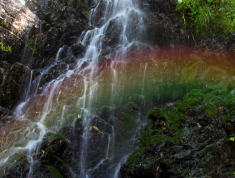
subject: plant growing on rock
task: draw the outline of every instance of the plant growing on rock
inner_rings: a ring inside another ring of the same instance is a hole
[[[235,29],[235,2],[232,0],[225,0],[227,1],[221,0],[181,0],[183,1],[178,1],[176,10],[182,14],[182,18],[186,26],[189,25],[195,27],[198,34],[203,33],[206,31],[210,32],[210,33],[222,31],[227,34],[228,33],[232,33]]]
[[[6,52],[7,52],[11,53],[12,51],[12,46],[4,46],[4,45],[1,41],[0,43],[1,47],[1,51]]]

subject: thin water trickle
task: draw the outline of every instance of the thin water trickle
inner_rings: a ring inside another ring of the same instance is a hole
[[[108,159],[109,153],[109,151],[110,147],[109,149],[110,145],[110,134],[108,137],[108,146],[106,155],[106,159]]]
[[[28,99],[31,87],[33,74],[33,70],[30,71],[30,76],[28,88],[26,93],[25,100],[27,100]]]
[[[60,48],[59,48],[58,52],[57,52],[55,61],[58,62],[60,60],[61,54],[64,50],[65,46],[64,46]]]
[[[62,113],[60,123],[60,127],[61,129],[64,123],[64,117],[66,106],[65,104],[62,109]]]
[[[144,72],[142,86],[142,90],[141,95],[143,96],[144,91],[145,79],[146,72],[147,66],[148,63],[146,63],[144,68]]]

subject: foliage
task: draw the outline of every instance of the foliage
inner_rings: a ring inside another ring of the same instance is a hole
[[[87,10],[86,12],[85,10],[82,12],[87,18],[89,14]]]
[[[235,29],[235,1],[233,0],[183,0],[182,2],[178,2],[177,5],[176,10],[182,14],[182,18],[184,22],[184,25],[191,25],[191,26],[196,28],[196,32],[199,34],[206,31],[211,33],[216,32],[222,31],[226,34],[230,32],[231,34]]]
[[[131,136],[131,134],[133,130],[134,124],[135,126],[136,121],[133,115],[131,114],[133,113],[123,112],[122,111],[123,119],[124,135],[127,137]]]
[[[36,43],[36,39],[34,43],[34,39],[30,39],[32,40],[28,42],[27,47],[28,47],[32,50],[33,54],[37,54],[37,49],[35,47]]]
[[[52,139],[58,139],[62,140],[66,142],[68,142],[68,141],[62,134],[58,133],[49,133]]]
[[[6,48],[2,42],[0,42],[1,47],[1,51],[7,52],[11,53],[12,51],[12,46],[7,46]]]
[[[227,96],[225,104],[229,107],[232,107],[233,106],[235,97],[231,91]]]
[[[49,166],[48,169],[51,173],[53,178],[63,178],[63,177],[57,169],[52,166]]]
[[[164,114],[162,110],[158,108],[157,108],[155,109],[154,109],[148,112],[148,118],[154,120],[161,119],[159,118],[164,118]]]

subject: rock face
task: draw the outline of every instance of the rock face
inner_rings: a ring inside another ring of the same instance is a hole
[[[39,5],[34,2],[26,1],[26,7],[14,4],[13,2],[5,2],[1,8],[1,32],[1,43],[6,50],[1,50],[1,60],[0,67],[1,71],[0,78],[0,105],[11,110],[21,101],[25,101],[29,95],[35,94],[36,91],[40,92],[42,87],[45,83],[57,78],[61,74],[66,72],[68,68],[73,69],[75,64],[79,58],[83,57],[85,47],[78,43],[78,38],[81,34],[88,26],[88,17],[84,14],[88,13],[88,4],[82,1],[75,1],[71,4],[55,1],[46,5]],[[14,11],[17,11],[22,16],[21,20],[27,20],[27,26],[22,26],[18,27],[14,24],[18,23],[19,17]],[[11,47],[11,50],[10,50],[6,47]]]
[[[64,114],[64,120],[60,120],[62,109],[65,105],[58,105],[55,109],[55,111],[50,113],[45,119],[44,124],[47,128],[51,130],[58,125],[63,125],[56,131],[59,133],[54,133],[48,132],[44,137],[41,144],[37,146],[37,148],[33,154],[34,163],[33,170],[33,175],[41,177],[53,176],[60,177],[79,177],[81,169],[81,159],[85,159],[85,168],[88,169],[87,174],[92,177],[103,178],[108,178],[113,176],[115,169],[114,165],[128,152],[132,149],[133,144],[130,140],[132,135],[135,131],[138,122],[137,118],[143,116],[139,116],[138,109],[134,111],[129,102],[125,106],[117,107],[115,109],[105,105],[98,109],[97,112],[90,116],[91,118],[90,128],[84,127],[83,122],[84,118],[78,114],[79,112],[75,106],[66,106],[67,110]],[[83,140],[84,134],[88,129],[89,133],[89,141],[86,148],[86,151],[82,153],[81,151],[85,144]],[[134,104],[139,108],[139,103]]]
[[[146,14],[144,21],[146,25],[146,30],[147,32],[145,37],[144,37],[147,43],[155,46],[157,45],[160,47],[168,47],[173,48],[177,46],[178,45],[187,45],[191,46],[194,45],[193,37],[192,36],[189,29],[185,29],[181,21],[181,15],[177,12],[175,10],[176,6],[176,2],[175,1],[165,0],[141,0],[140,3],[140,7]]]
[[[29,68],[19,63],[18,63],[11,65],[10,64],[6,62],[2,62],[0,65],[1,68],[0,79],[1,86],[0,91],[0,105],[5,107],[11,110],[14,105],[11,103],[16,103],[21,99],[25,99],[21,97],[27,95],[28,81],[29,83],[28,78],[29,78],[31,74],[30,75],[31,72]]]
[[[186,177],[191,176],[195,177],[202,176],[209,176],[216,177],[225,176],[223,168],[227,164],[233,167],[234,156],[233,149],[235,145],[233,132],[235,121],[233,114],[234,109],[230,102],[232,97],[234,97],[232,93],[228,94],[226,101],[223,97],[225,90],[213,90],[215,91],[205,93],[201,90],[192,90],[189,94],[185,95],[182,101],[179,101],[166,105],[161,109],[157,108],[148,113],[149,124],[141,128],[139,132],[138,141],[135,151],[130,156],[127,161],[122,167],[120,171],[122,177],[147,177],[151,178],[156,177]],[[234,171],[226,173],[232,175]]]

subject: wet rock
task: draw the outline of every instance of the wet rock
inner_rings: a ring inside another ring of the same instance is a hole
[[[69,156],[68,158],[66,150],[68,149],[68,141],[62,134],[58,133],[52,133],[48,132],[44,137],[40,147],[40,150],[36,150],[36,152],[34,158],[36,161],[40,161],[41,165],[42,166],[36,166],[37,164],[34,167],[34,172],[36,175],[39,174],[48,175],[46,176],[53,175],[58,175],[67,177],[68,176],[72,176],[70,175],[74,173],[73,172],[67,164],[69,160]]]
[[[103,134],[103,132],[108,134],[112,134],[112,126],[110,125],[102,119],[98,117],[96,117],[92,119],[92,121],[91,125],[96,127],[94,128],[96,129],[92,129],[97,131],[99,132],[102,132]]]
[[[207,101],[214,97],[215,91],[211,93],[204,93],[200,90],[195,90],[184,96],[183,102],[177,102],[172,105],[164,106],[163,109],[157,109],[150,111],[148,117],[153,118],[160,118],[154,120],[153,123],[141,128],[138,138],[137,148],[128,159],[126,163],[121,168],[120,172],[123,177],[137,177],[144,172],[149,177],[169,177],[171,176],[186,177],[190,174],[190,176],[206,176],[219,177],[218,167],[228,162],[233,163],[231,148],[234,144],[233,140],[229,142],[228,137],[231,137],[232,128],[231,125],[234,124],[232,114],[225,119],[224,118],[226,114],[226,108],[222,108],[214,101],[202,107],[194,102],[187,106],[186,110],[187,112],[177,109],[181,106],[183,106],[184,101],[192,100],[196,97],[203,97],[203,102],[207,103]],[[213,111],[213,115],[208,115],[208,110]],[[220,125],[223,119],[224,126]],[[197,111],[196,113],[192,113],[193,109]],[[227,159],[228,154],[231,159]],[[164,116],[164,120],[160,119]],[[181,115],[182,112],[186,114]]]
[[[23,88],[27,88],[28,83],[27,82],[30,76],[30,72],[29,68],[19,63],[17,63],[11,66],[7,63],[3,63],[2,66],[4,71],[0,75],[2,79],[1,83],[0,94],[0,101],[1,99],[0,105],[10,109],[14,109],[12,108],[18,103],[16,102],[20,100],[18,99],[23,99],[25,94]]]
[[[189,29],[187,29],[183,28],[183,25],[181,19],[182,18],[180,14],[175,11],[176,5],[176,3],[172,1],[165,0],[150,1],[152,0],[141,0],[140,7],[147,15],[148,13],[148,18],[143,19],[146,26],[146,32],[144,38],[142,39],[149,43],[147,44],[157,45],[161,47],[170,47],[170,43],[174,44],[178,44],[183,45],[181,44],[190,45],[194,45],[194,42],[192,37],[188,39],[188,35],[191,35]]]
[[[73,55],[77,57],[78,58],[82,58],[84,56],[85,50],[86,49],[85,46],[84,46],[80,43],[76,43],[72,45],[71,48]]]
[[[65,73],[67,68],[67,64],[63,63],[61,63],[59,64],[54,66],[50,68],[50,70],[46,73],[42,75],[40,82],[40,86],[41,86],[46,83],[52,80],[52,79],[56,79],[58,77],[63,73]]]
[[[102,26],[106,21],[106,19],[100,19],[100,17],[103,17],[105,12],[106,12],[106,7],[108,2],[107,1],[103,1],[101,2],[100,2],[96,10],[97,11],[94,11],[92,15],[93,15],[92,18],[93,16],[92,20],[93,19],[91,23],[93,23],[91,24],[98,27],[98,28]],[[107,15],[110,15],[110,11],[109,10]]]
[[[118,44],[119,40],[120,40],[119,37],[120,35],[123,30],[122,21],[121,23],[120,19],[114,19],[110,21],[106,31],[105,36],[103,43],[104,49],[108,46],[111,47]]]
[[[22,178],[27,176],[29,172],[29,162],[27,157],[25,153],[19,152],[20,153],[16,153],[10,158],[9,163],[4,171],[5,173],[5,175],[3,175],[7,178],[16,177]]]
[[[112,114],[113,112],[112,108],[106,105],[102,106],[97,112],[97,115],[103,119],[107,122],[109,118]]]

